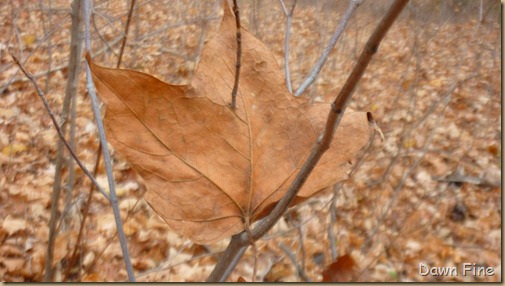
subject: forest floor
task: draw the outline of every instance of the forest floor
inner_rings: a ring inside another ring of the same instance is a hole
[[[354,96],[351,108],[372,113],[384,136],[383,141],[378,133],[356,160],[352,176],[333,190],[296,207],[256,244],[256,281],[430,281],[501,282],[501,93],[500,22],[491,15],[481,24],[471,12],[440,6],[434,13],[407,8],[389,32],[367,70]],[[0,44],[0,281],[43,281],[58,137],[49,117],[31,83],[24,78],[12,61],[10,53],[28,60],[24,66],[36,75],[58,117],[61,111],[68,70],[61,67],[67,62],[70,24],[68,1],[53,1],[52,26],[48,26],[47,13],[35,2],[2,4],[0,11],[2,37]],[[228,241],[208,246],[198,245],[171,231],[162,219],[142,199],[147,189],[126,162],[113,150],[114,173],[131,257],[138,281],[205,281]],[[147,2],[137,9],[122,66],[140,70],[175,83],[189,82],[205,37],[212,37],[221,20],[220,4],[206,1],[203,8],[189,1],[174,6]],[[70,190],[64,188],[60,208],[61,217],[54,255],[55,281],[123,281],[127,279],[111,207],[99,192],[94,192],[82,242],[76,248],[76,241],[91,183],[75,165],[75,184]],[[345,7],[334,7],[324,1],[313,5],[300,1],[293,20],[290,57],[293,83],[296,88],[312,68],[332,34]],[[317,81],[304,96],[331,98],[337,94],[383,11],[376,7],[388,2],[375,2],[359,8],[339,41]],[[271,48],[283,73],[285,17],[278,3],[261,5],[251,0],[242,6],[243,25]],[[100,38],[95,34],[93,48],[98,52],[107,40],[114,50],[97,53],[95,61],[106,66],[115,66],[120,43],[116,40],[124,28],[128,3],[96,4],[96,26],[103,27]],[[78,157],[92,170],[96,160],[98,140],[82,72],[76,108],[76,141]],[[235,281],[241,277],[251,282],[255,261],[254,251],[249,249],[228,280]],[[420,275],[420,263],[432,267],[456,267],[458,274],[451,276]],[[465,262],[474,267],[491,267],[495,275],[462,275]],[[96,179],[107,190],[107,179],[102,165]],[[71,269],[67,266],[75,247],[80,259]],[[63,172],[64,183],[70,171],[66,167]],[[209,18],[205,25],[193,19]],[[340,256],[340,264],[331,264]]]

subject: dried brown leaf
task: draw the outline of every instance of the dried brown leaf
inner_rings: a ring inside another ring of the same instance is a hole
[[[338,257],[336,261],[327,266],[323,273],[323,278],[322,282],[349,282],[352,278],[355,272],[357,264],[354,260],[351,255],[345,253],[345,255]]]
[[[8,273],[17,273],[25,267],[25,264],[26,262],[24,258],[9,258],[4,261]]]
[[[27,223],[25,219],[23,219],[13,218],[12,216],[8,215],[4,220],[1,226],[9,235],[12,235],[19,231],[24,230],[27,228]]]
[[[173,230],[200,244],[211,244],[244,230],[244,220],[255,221],[268,213],[268,209],[284,195],[323,129],[330,106],[327,102],[310,105],[307,98],[295,98],[287,92],[279,67],[272,54],[263,43],[244,30],[242,34],[242,63],[236,111],[229,107],[234,76],[236,41],[233,14],[226,8],[219,33],[206,44],[191,84],[184,86],[172,85],[161,81],[147,74],[135,71],[106,68],[90,63],[96,87],[106,106],[105,122],[108,140],[144,179],[148,190],[145,199]],[[332,144],[299,193],[294,203],[302,201],[346,178],[345,165],[368,140],[370,131],[365,113],[349,111],[344,117]]]

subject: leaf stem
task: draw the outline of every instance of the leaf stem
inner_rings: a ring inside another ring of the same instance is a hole
[[[236,108],[236,96],[238,91],[239,79],[240,75],[241,57],[241,42],[242,42],[241,38],[240,21],[239,10],[237,2],[237,0],[233,0],[233,12],[235,16],[236,28],[237,29],[236,36],[237,41],[236,64],[236,68],[234,86],[233,85],[232,95],[231,108],[234,109]]]

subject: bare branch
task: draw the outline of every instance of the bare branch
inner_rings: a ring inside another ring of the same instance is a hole
[[[86,167],[84,166],[70,146],[68,142],[65,139],[62,131],[58,124],[54,114],[48,103],[42,90],[34,78],[32,74],[28,72],[14,55],[11,55],[14,60],[19,67],[22,72],[28,77],[33,84],[39,96],[42,100],[45,107],[55,127],[60,138],[64,144],[67,148],[69,152],[79,166],[92,182],[99,191],[109,200],[107,193],[103,190],[95,179]]]
[[[76,263],[77,257],[77,253],[80,247],[84,232],[84,228],[89,212],[89,211],[93,197],[93,189],[94,185],[91,183],[89,190],[88,195],[85,206],[84,205],[82,216],[82,220],[80,226],[79,231],[72,255],[70,257],[69,264],[65,273],[64,276],[65,277],[63,281],[67,281],[70,271]],[[97,160],[96,160],[93,172],[93,177],[97,174],[100,162],[100,153],[98,150],[97,155]]]
[[[131,21],[132,15],[136,1],[137,0],[131,0],[131,4],[127,19],[124,36],[123,39],[119,56],[118,62],[116,68],[119,68],[121,64],[122,58],[126,44],[126,42]]]
[[[334,188],[332,198],[330,202],[329,212],[330,218],[330,222],[328,228],[328,238],[330,249],[331,261],[335,261],[338,257],[338,253],[336,247],[336,239],[334,233],[334,227],[336,224],[337,215],[336,210],[337,195],[341,188],[343,184],[337,184]],[[364,150],[363,154],[354,165],[350,172],[348,176],[350,177],[356,173],[363,163],[366,156],[369,152],[373,144],[375,137],[375,131],[370,138],[367,146],[362,150]],[[368,112],[367,115],[369,122],[374,129],[381,135],[381,139],[383,140],[383,135],[381,130],[377,126],[376,122],[372,117],[371,113]]]
[[[90,97],[99,135],[100,140],[102,147],[102,151],[104,159],[110,192],[110,201],[113,211],[119,239],[128,277],[130,282],[134,282],[135,278],[127,245],[126,237],[124,231],[120,211],[118,205],[118,201],[115,189],[114,180],[112,169],[111,159],[106,140],[105,133],[94,85],[88,60],[85,65],[86,71],[87,85],[88,93]],[[85,23],[85,43],[87,54],[87,59],[90,60],[91,42],[90,29],[91,1],[89,0],[84,1]]]
[[[51,36],[48,40],[47,47],[48,60],[47,71],[51,70],[52,64],[53,55],[52,50],[52,38]],[[49,30],[51,30],[50,29],[52,25],[52,2],[53,1],[49,0],[48,5],[49,5],[47,14]],[[45,87],[45,93],[49,92],[50,78],[51,78],[49,74],[46,78]],[[44,20],[42,25],[44,32],[44,34],[47,34],[46,29],[46,23]],[[42,11],[42,0],[39,4]]]
[[[297,272],[297,275],[305,282],[313,282],[305,273],[303,265],[301,268],[298,264],[295,256],[288,246],[287,246],[281,242],[279,245],[279,246],[286,254],[289,258],[293,264]]]
[[[252,230],[252,235],[255,240],[260,238],[276,224],[304,184],[324,153],[329,147],[335,132],[345,112],[347,106],[359,81],[363,75],[372,57],[377,51],[380,44],[385,35],[405,6],[409,0],[395,0],[368,40],[353,70],[336,99],[332,104],[327,120],[324,132],[319,138],[295,179],[284,196],[276,205],[269,215],[262,219]],[[209,282],[221,282],[226,280],[230,265],[231,258],[241,257],[250,243],[249,237],[245,231],[236,235],[232,236],[230,243],[224,253],[220,258],[215,268],[207,280]]]
[[[75,96],[77,92],[80,66],[80,59],[82,51],[82,42],[80,38],[81,11],[80,6],[80,0],[74,0],[72,3],[72,12],[71,16],[72,20],[70,51],[69,62],[68,66],[69,72],[63,103],[62,112],[60,117],[61,131],[64,137],[67,132],[67,123],[69,116],[70,103],[75,109]],[[58,141],[57,146],[57,155],[54,180],[53,185],[53,190],[51,198],[51,208],[49,224],[48,245],[46,252],[46,259],[44,281],[52,281],[53,277],[53,259],[55,239],[57,235],[56,224],[58,217],[58,202],[60,198],[62,181],[62,171],[64,163],[64,154],[63,139]],[[69,170],[68,183],[69,186],[73,185],[74,173],[72,161],[68,161]],[[74,134],[71,129],[70,144],[71,149],[75,149],[75,142],[72,135]],[[71,199],[69,195],[70,190],[67,190],[67,203]],[[72,119],[75,127],[75,111]],[[51,76],[48,74],[47,79]]]
[[[351,0],[350,4],[341,21],[339,25],[333,35],[328,46],[318,60],[316,64],[311,72],[300,86],[296,91],[294,95],[299,96],[314,82],[327,60],[332,49],[333,49],[350,19],[355,10],[365,1],[363,0]]]
[[[28,55],[24,57],[23,64],[25,64],[28,59],[39,49],[42,44],[49,40],[52,36],[54,34],[61,29],[66,22],[66,20],[61,20],[56,26],[55,28],[50,31],[39,41],[38,42],[36,46]],[[12,84],[16,78],[17,74],[20,70],[17,70],[8,81],[7,83],[2,86],[0,90],[0,94],[3,94],[8,87]],[[6,70],[9,66],[10,65],[6,65],[6,68],[2,67],[0,70],[0,74],[1,73]],[[19,45],[22,46],[22,44]]]
[[[208,277],[207,282],[224,282],[234,269],[238,262],[245,252],[250,243],[249,238],[245,232],[233,235],[227,247],[223,253],[219,258],[219,260],[212,272]]]
[[[338,96],[332,104],[332,107],[328,117],[325,130],[302,167],[297,177],[291,185],[287,193],[279,202],[269,215],[259,223],[253,230],[253,234],[255,239],[260,237],[269,230],[280,217],[289,204],[296,195],[298,191],[304,183],[324,152],[328,149],[334,134],[342,118],[346,108],[358,83],[361,78],[373,55],[377,50],[381,41],[384,37],[386,33],[409,0],[396,0],[392,5],[387,13],[383,18],[374,32],[369,39],[358,61],[343,87]]]
[[[68,68],[68,64],[64,64],[54,67],[50,70],[48,70],[41,72],[33,74],[34,79],[39,79],[40,77],[49,76],[49,74]],[[26,77],[16,77],[17,75],[17,71],[9,80],[8,82],[1,86],[0,87],[0,94],[10,85],[14,83],[20,82],[24,82],[29,81]],[[111,49],[107,46],[102,48],[95,53],[94,54],[95,57],[102,54],[108,50],[110,50]],[[122,38],[122,36],[120,36],[116,38],[111,42],[111,46],[113,46],[120,42]],[[30,54],[24,59],[23,64],[27,63],[27,59],[33,54]],[[82,58],[80,59],[81,63],[86,59]],[[10,66],[8,63],[6,66]],[[2,70],[0,70],[1,74]]]

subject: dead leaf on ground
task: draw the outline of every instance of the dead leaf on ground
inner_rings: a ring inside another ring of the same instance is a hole
[[[351,255],[347,254],[337,258],[337,260],[328,266],[326,268],[323,272],[323,277],[322,282],[350,282],[355,272],[357,264],[354,260]]]
[[[12,216],[8,215],[4,220],[2,224],[2,228],[10,235],[12,235],[19,231],[23,230],[27,228],[27,224],[26,220],[22,219],[14,218]]]
[[[220,30],[206,45],[190,85],[182,86],[168,84],[142,72],[106,68],[90,63],[98,93],[106,105],[105,125],[109,141],[144,179],[148,189],[145,199],[173,230],[200,244],[212,244],[244,230],[244,219],[255,221],[262,217],[286,192],[322,131],[330,108],[328,102],[309,105],[308,98],[296,98],[287,92],[280,69],[272,54],[262,42],[243,29],[242,34],[242,63],[236,111],[230,108],[231,91],[234,80],[236,41],[234,16],[226,6]],[[344,117],[336,133],[334,141],[299,193],[294,203],[298,203],[346,178],[345,165],[367,141],[371,133],[366,114],[349,110]]]
[[[6,260],[4,263],[7,269],[7,272],[10,273],[16,273],[23,269],[25,265],[25,261],[26,262],[24,258],[8,258],[10,259],[6,259]]]

